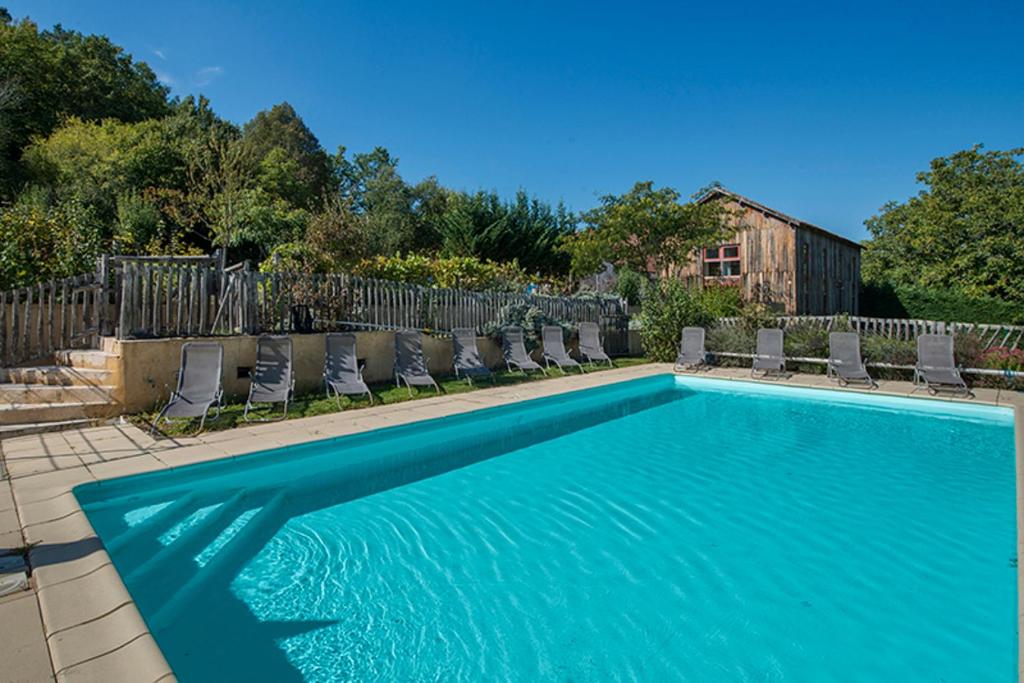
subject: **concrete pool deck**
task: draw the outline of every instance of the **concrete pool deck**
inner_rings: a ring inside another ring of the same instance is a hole
[[[241,455],[256,451],[355,433],[623,381],[672,371],[671,364],[651,364],[404,402],[274,423],[253,425],[186,438],[154,439],[133,425],[115,425],[7,439],[0,446],[6,478],[0,480],[0,549],[32,546],[27,555],[32,570],[29,588],[0,598],[0,681],[136,681],[143,683],[176,679],[70,489],[78,484]],[[1022,549],[1019,531],[1024,524],[1021,484],[1024,478],[1024,393],[980,388],[971,402],[1010,406],[1016,408],[1018,558]],[[821,388],[838,388],[821,375],[794,375],[784,380],[767,380],[769,384]],[[928,398],[925,391],[914,392],[910,382],[880,381],[875,393]],[[716,368],[699,376],[751,381],[749,369]],[[1024,595],[1018,572],[1019,594]]]

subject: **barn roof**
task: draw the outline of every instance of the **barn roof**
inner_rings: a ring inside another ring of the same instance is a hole
[[[719,196],[723,196],[733,200],[743,206],[747,206],[795,227],[799,227],[820,233],[859,249],[861,245],[854,241],[818,226],[788,215],[744,196],[722,187],[712,189],[698,199],[698,203],[702,203]]]

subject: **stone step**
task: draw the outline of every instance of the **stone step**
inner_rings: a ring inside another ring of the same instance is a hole
[[[22,425],[31,423],[54,422],[92,418],[109,418],[118,414],[119,410],[118,404],[109,400],[93,400],[73,402],[24,404],[0,404],[0,425]]]
[[[110,384],[113,374],[109,369],[77,368],[55,365],[48,366],[39,366],[0,368],[0,383],[27,384],[62,386],[80,385],[85,386],[102,386]]]
[[[107,420],[103,418],[81,418],[79,419],[5,425],[0,423],[0,440],[35,434],[90,427],[102,424]]]
[[[27,404],[102,401],[111,401],[111,392],[116,388],[110,385],[54,385],[31,383],[0,383],[0,404]]]
[[[55,354],[57,365],[78,368],[84,368],[108,370],[113,370],[118,356],[112,353],[96,350],[62,350]]]

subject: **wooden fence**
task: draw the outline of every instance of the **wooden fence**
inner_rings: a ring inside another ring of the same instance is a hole
[[[0,292],[0,365],[9,366],[52,355],[56,350],[91,347],[96,343],[108,310],[103,304],[103,288],[94,273],[74,277],[48,281],[31,286]]]
[[[219,253],[208,257],[100,257],[95,273],[0,293],[0,365],[12,365],[45,359],[60,349],[95,346],[102,335],[126,339],[324,331],[417,329],[444,334],[458,327],[471,327],[481,334],[504,321],[512,306],[534,306],[551,318],[570,323],[595,322],[602,326],[610,354],[628,352],[627,317],[623,300],[610,297],[564,297],[426,287],[344,274],[261,273],[250,270],[247,263],[224,269]]]
[[[816,325],[830,330],[839,320],[846,320],[853,330],[861,334],[877,335],[895,339],[912,340],[921,334],[955,334],[974,333],[980,337],[987,348],[997,347],[1020,348],[1024,345],[1024,326],[954,322],[912,319],[892,319],[855,316],[781,316],[777,318],[783,329],[793,324]],[[719,325],[728,326],[740,324],[740,318],[723,318],[718,321]]]
[[[502,324],[512,306],[534,306],[550,318],[572,323],[588,321],[608,325],[608,320],[625,317],[624,303],[616,297],[563,297],[504,292],[483,292],[449,288],[437,288],[341,274],[260,273],[242,270],[227,273],[225,288],[212,323],[212,334],[232,334],[271,331],[280,332],[327,331],[341,329],[376,329],[380,330],[419,329],[435,333],[447,333],[456,328],[469,327],[483,335],[491,325]]]

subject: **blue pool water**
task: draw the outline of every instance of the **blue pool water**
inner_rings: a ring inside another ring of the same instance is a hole
[[[179,470],[81,486],[75,491],[168,659],[181,681],[483,681],[689,680],[824,681],[1014,681],[1016,654],[1016,576],[1012,415],[1006,409],[692,378],[658,377]]]

